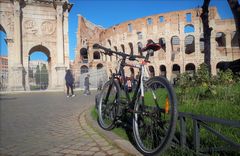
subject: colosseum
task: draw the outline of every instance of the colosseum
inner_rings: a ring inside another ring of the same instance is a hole
[[[113,50],[125,53],[132,53],[137,54],[140,52],[140,48],[146,45],[148,39],[158,42],[162,47],[159,51],[155,52],[151,58],[151,63],[147,66],[151,75],[161,75],[166,76],[169,80],[173,80],[179,73],[187,72],[194,72],[204,60],[204,44],[202,40],[203,36],[203,28],[200,16],[201,12],[201,8],[196,9],[185,10],[174,12],[159,14],[128,21],[113,26],[107,29],[94,24],[86,19],[82,16],[78,14],[77,46],[75,52],[75,58],[73,68],[78,70],[81,74],[93,68],[98,69],[105,67],[108,74],[110,69],[114,71],[117,65],[118,58],[115,56],[106,56],[91,47],[94,43],[98,43]],[[216,75],[219,67],[219,62],[224,61],[232,61],[240,58],[240,52],[237,40],[236,29],[234,19],[221,19],[219,15],[216,7],[209,7],[209,23],[213,30],[211,34],[211,56],[212,74]]]

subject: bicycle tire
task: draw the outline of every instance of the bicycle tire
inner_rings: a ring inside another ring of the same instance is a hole
[[[120,96],[120,90],[119,86],[115,81],[109,80],[104,85],[99,98],[98,109],[98,122],[99,126],[105,130],[112,130],[115,126],[115,121],[117,116],[118,110],[118,104]],[[110,92],[109,93],[109,94],[106,93]]]
[[[134,107],[133,124],[133,130],[136,148],[144,155],[159,155],[163,153],[170,144],[175,132],[177,119],[178,115],[177,110],[177,100],[176,95],[171,84],[170,84],[166,78],[162,77],[153,77],[144,83],[144,103],[141,99],[141,95],[139,95]],[[153,100],[150,98],[152,93]],[[154,93],[156,98],[154,100]]]

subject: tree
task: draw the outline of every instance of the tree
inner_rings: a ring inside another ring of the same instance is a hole
[[[43,86],[44,90],[47,86],[48,84],[48,71],[46,67],[46,64],[43,64],[41,68],[41,84],[45,85]]]
[[[209,14],[208,16],[209,12],[208,8],[209,6],[210,0],[204,0],[204,2],[202,8],[202,12],[200,16],[202,20],[203,25],[204,39],[203,38],[204,44],[204,62],[207,66],[209,73],[210,75],[211,73],[211,50],[210,52],[211,46],[211,41],[210,43],[211,35],[211,31],[214,30],[210,27],[209,26],[209,18],[208,20]]]
[[[240,48],[240,6],[238,0],[227,0],[233,14],[235,22],[236,28],[236,34],[238,38],[238,45]]]
[[[36,69],[37,67],[35,74],[35,80],[37,85],[39,85],[41,80],[41,74],[39,65],[37,65]]]

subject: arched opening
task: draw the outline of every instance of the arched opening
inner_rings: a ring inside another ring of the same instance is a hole
[[[189,24],[185,26],[184,29],[184,33],[193,33],[195,31],[194,26],[195,25]]]
[[[231,33],[231,47],[239,47],[239,45],[238,41],[239,35],[238,36],[236,31],[235,31]]]
[[[161,47],[164,51],[165,53],[166,51],[166,42],[164,38],[160,38],[159,41],[159,45],[160,43]]]
[[[129,44],[130,52],[131,55],[133,55],[133,45],[130,41],[128,44]]]
[[[172,80],[173,84],[176,84],[177,78],[179,76],[180,72],[180,66],[178,64],[174,64],[172,68],[172,75],[171,82]]]
[[[80,51],[80,56],[83,64],[84,63],[88,63],[88,50],[85,48],[81,48]]]
[[[81,74],[86,73],[88,73],[89,69],[86,65],[84,65],[80,67],[80,72]]]
[[[171,44],[172,52],[180,52],[180,40],[178,36],[173,36],[171,39]]]
[[[180,73],[180,66],[178,64],[174,64],[172,70],[172,71],[174,74],[179,75]]]
[[[141,57],[143,55],[141,49],[143,48],[143,44],[140,42],[137,43],[138,47],[138,52],[140,55]]]
[[[114,49],[117,53],[117,48],[118,47],[114,46]],[[116,55],[116,60],[118,60],[118,55]]]
[[[194,74],[195,72],[195,65],[192,63],[190,63],[185,66],[185,71],[190,74]]]
[[[203,33],[201,33],[200,38],[200,49],[201,53],[204,53],[204,37]]]
[[[100,53],[97,51],[96,50],[93,54],[93,59],[100,59]]]
[[[49,84],[50,77],[51,71],[50,61],[51,61],[50,53],[49,49],[41,45],[37,45],[30,49],[29,54],[28,74],[28,78],[29,86],[30,90],[45,90],[48,88]],[[26,87],[26,84],[24,84],[24,87]]]
[[[0,26],[0,68],[1,66],[0,71],[0,91],[4,91],[7,90],[8,84],[8,50],[7,39],[7,35],[5,30],[2,26],[1,24]]]
[[[194,52],[195,52],[195,40],[194,36],[190,35],[189,35],[185,37],[185,52],[186,54],[190,54]]]
[[[166,66],[164,65],[160,65],[160,76],[162,76],[166,77],[167,71],[166,70]]]
[[[216,38],[215,39],[217,43],[217,47],[226,47],[226,35],[224,33],[220,32],[216,33]]]
[[[122,52],[125,53],[125,48],[123,44],[121,44]]]
[[[222,61],[218,63],[217,63],[216,68],[217,74],[219,71],[223,71],[227,69],[226,64],[226,63]]]
[[[97,63],[97,69],[99,69],[103,68],[103,64],[99,63],[98,65]]]
[[[149,66],[149,70],[150,76],[151,77],[155,76],[155,71],[153,66]]]
[[[111,40],[108,39],[108,43],[111,48]]]

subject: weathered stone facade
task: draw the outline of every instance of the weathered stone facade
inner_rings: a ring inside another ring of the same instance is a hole
[[[135,54],[139,54],[139,47],[144,46],[149,38],[162,45],[162,49],[154,53],[154,56],[151,57],[151,63],[148,65],[150,73],[154,75],[163,75],[172,80],[179,73],[187,71],[195,71],[204,60],[204,55],[203,51],[204,47],[202,39],[203,37],[203,30],[200,17],[201,9],[186,10],[149,16],[125,22],[111,27],[107,29],[95,25],[88,21],[83,17],[79,15],[78,18],[77,46],[75,52],[74,68],[78,69],[82,72],[90,67],[100,68],[102,66],[115,70],[117,63],[117,57],[113,56],[110,57],[103,55],[96,50],[92,49],[92,45],[95,43],[99,43],[113,50],[120,51],[128,53],[132,52]],[[240,52],[237,40],[235,24],[233,19],[221,20],[216,7],[211,7],[210,9],[209,23],[213,30],[211,36],[211,56],[212,74],[217,74],[218,63],[222,61],[231,61],[240,58]]]
[[[68,3],[68,0],[0,0],[1,7],[0,8],[0,22],[1,30],[5,32],[7,37],[6,41],[8,46],[9,76],[8,86],[9,90],[29,90],[28,72],[29,62],[29,57],[33,52],[40,51],[46,54],[48,58],[49,80],[49,89],[64,88],[64,81],[65,69],[69,66],[69,62],[68,19],[68,13],[71,9],[72,5]]]

